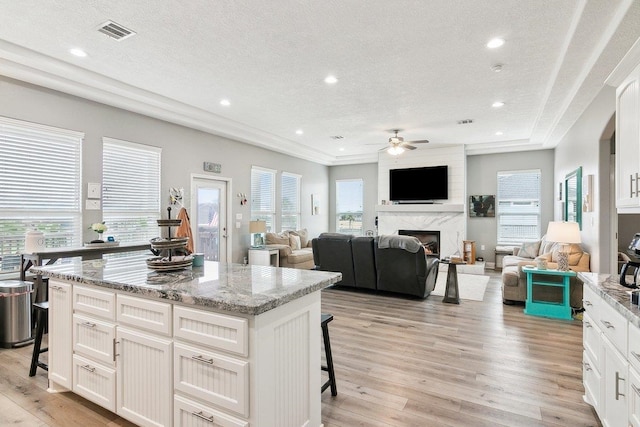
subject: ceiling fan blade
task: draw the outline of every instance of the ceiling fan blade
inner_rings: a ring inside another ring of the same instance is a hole
[[[407,143],[402,143],[404,144],[400,144],[401,147],[408,150],[414,150],[418,147],[415,147]]]
[[[428,140],[416,140],[414,141],[406,141],[409,143],[414,144],[427,143],[431,142]]]

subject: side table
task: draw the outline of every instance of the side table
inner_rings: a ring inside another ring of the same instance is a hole
[[[443,302],[446,303],[460,304],[458,281],[457,270],[457,264],[467,264],[464,262],[453,262],[447,258],[443,258],[440,262],[448,265],[447,279],[446,286],[444,294]]]
[[[569,320],[572,320],[570,302],[570,278],[576,276],[576,272],[569,270],[570,271],[550,270],[541,270],[534,267],[525,267],[521,268],[526,275],[527,281],[527,295],[524,312],[525,314],[539,316]],[[562,302],[551,301],[537,300],[533,298],[533,290],[534,286],[541,286],[562,288]]]
[[[279,267],[279,250],[276,248],[270,248],[268,245],[263,248],[249,248],[249,257],[248,261],[250,265],[261,265],[266,266]]]

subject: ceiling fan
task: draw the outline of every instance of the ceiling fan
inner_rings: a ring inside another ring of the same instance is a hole
[[[393,129],[392,132],[394,132],[394,136],[390,137],[388,141],[390,146],[383,148],[378,151],[386,151],[390,154],[395,156],[403,153],[406,149],[410,150],[414,150],[418,147],[416,147],[411,144],[429,143],[429,140],[404,141],[404,137],[398,136],[398,134],[402,129]]]

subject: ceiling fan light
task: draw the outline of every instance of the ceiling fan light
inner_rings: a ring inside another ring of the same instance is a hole
[[[397,155],[402,154],[405,150],[403,147],[399,146],[395,145],[397,146],[392,146],[387,149],[387,152],[391,155]]]

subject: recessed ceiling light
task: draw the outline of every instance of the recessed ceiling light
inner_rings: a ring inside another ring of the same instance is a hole
[[[501,46],[505,43],[505,40],[500,38],[494,38],[489,41],[486,46],[492,49],[497,48]]]
[[[345,148],[344,147],[340,147],[339,150],[339,151],[343,152],[341,151],[345,151]]]
[[[230,106],[230,101],[227,99],[222,99],[220,102],[221,105],[226,106]]]
[[[491,70],[497,73],[501,72],[503,68],[503,65],[501,64],[497,64],[493,66],[492,65]]]
[[[333,84],[337,83],[338,79],[334,76],[333,75],[329,75],[324,79],[325,83],[329,84]]]
[[[494,134],[498,136],[504,135],[503,134],[503,132],[502,131],[498,131]]]
[[[497,101],[492,104],[492,107],[497,108],[501,107],[505,105],[505,103],[501,101]]]
[[[73,48],[68,51],[73,55],[79,57],[86,57],[87,55],[87,53],[81,49],[77,48]]]
[[[299,129],[294,132],[298,135],[302,135],[304,133],[302,129]]]

